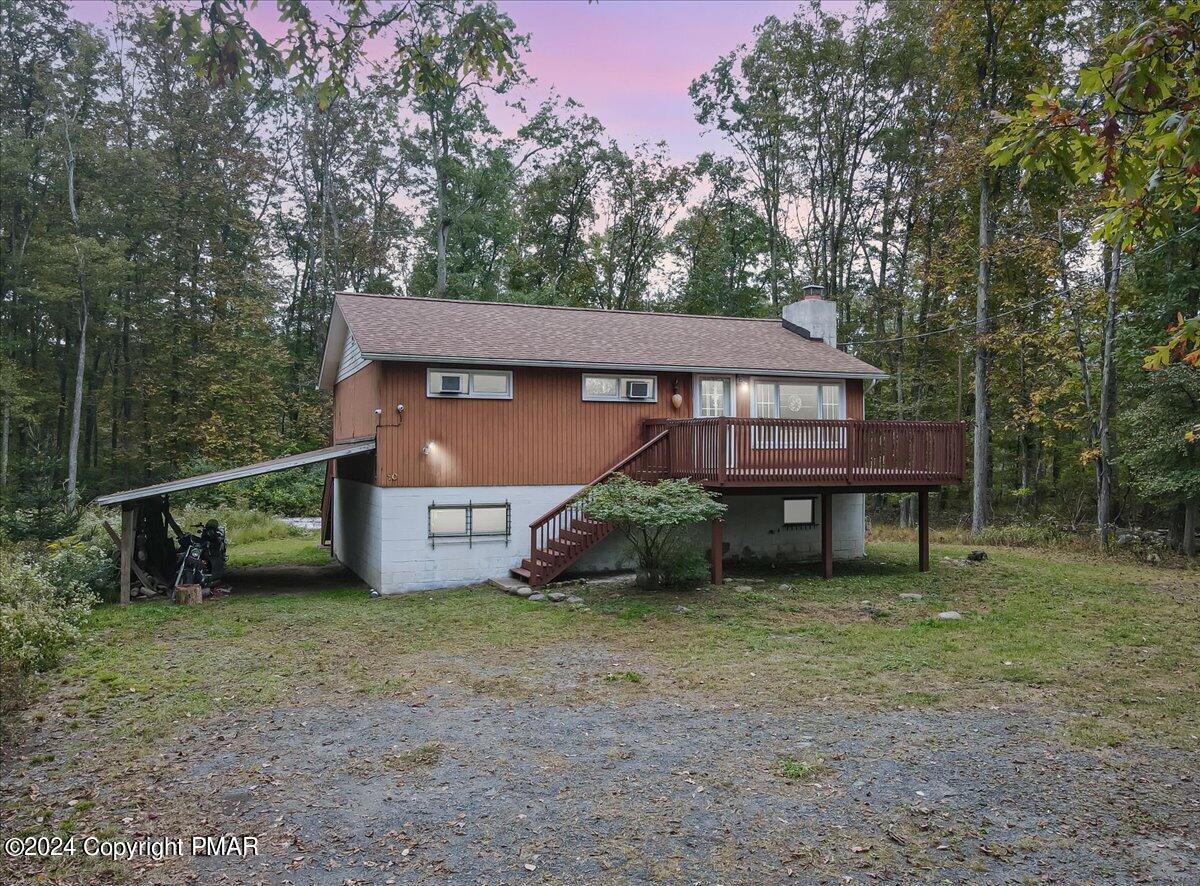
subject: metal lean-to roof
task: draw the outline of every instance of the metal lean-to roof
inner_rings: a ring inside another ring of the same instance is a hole
[[[323,448],[242,466],[101,496],[95,499],[95,503],[103,506],[120,504],[254,476],[325,461],[329,459],[349,456],[374,450],[376,445],[375,437],[361,437]]]

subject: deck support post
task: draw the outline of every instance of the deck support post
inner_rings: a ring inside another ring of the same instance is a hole
[[[723,520],[715,519],[711,521],[711,541],[711,580],[714,585],[721,585],[723,581]]]
[[[919,560],[919,571],[926,572],[930,571],[929,548],[929,490],[923,488],[918,492],[919,505],[918,528]]]
[[[129,605],[131,592],[131,581],[135,551],[135,539],[137,508],[135,504],[125,504],[122,508],[120,547],[120,592],[119,601],[120,605]]]
[[[821,541],[822,573],[823,579],[829,579],[833,577],[832,502],[832,492],[821,492]]]

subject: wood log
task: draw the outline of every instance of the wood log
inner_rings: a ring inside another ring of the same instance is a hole
[[[202,601],[202,586],[198,584],[191,585],[180,585],[175,588],[175,602],[182,605],[199,605]]]

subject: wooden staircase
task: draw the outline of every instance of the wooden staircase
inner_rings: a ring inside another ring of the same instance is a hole
[[[637,479],[653,479],[665,475],[663,459],[669,455],[665,444],[670,430],[663,430],[623,458],[586,486],[530,525],[530,556],[522,561],[522,566],[510,570],[512,576],[535,587],[547,584],[577,561],[580,557],[610,534],[615,528],[612,524],[591,518],[583,512],[580,502],[589,490],[618,472],[623,472]]]

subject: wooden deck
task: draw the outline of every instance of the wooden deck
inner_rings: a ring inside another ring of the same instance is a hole
[[[900,490],[962,483],[964,468],[965,423],[957,422],[933,422],[711,418],[674,420],[647,420],[644,424],[648,439],[668,430],[667,436],[626,469],[637,479],[690,478],[707,486],[722,489],[786,487],[838,488],[844,491]]]
[[[588,489],[618,472],[646,482],[670,478],[688,478],[726,494],[768,489],[808,490],[821,493],[823,575],[832,576],[832,523],[823,517],[831,512],[834,493],[910,490],[919,493],[919,569],[928,570],[928,493],[935,487],[963,482],[965,424],[960,422],[927,422],[715,418],[707,419],[645,419],[645,442],[619,460],[591,483],[530,525],[530,556],[511,574],[538,587],[552,580],[613,530],[612,526],[589,518],[579,503]],[[722,523],[713,521],[713,581],[721,583]]]

